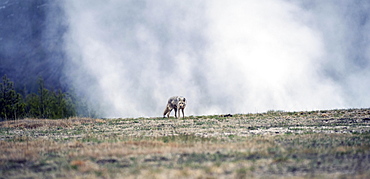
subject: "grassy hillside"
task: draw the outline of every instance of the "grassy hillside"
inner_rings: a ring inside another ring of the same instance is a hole
[[[259,178],[263,177],[322,178],[370,178],[370,109],[349,109],[347,110],[337,110],[302,112],[292,112],[270,111],[266,113],[254,114],[236,114],[228,117],[218,116],[189,116],[184,119],[142,118],[118,119],[97,119],[83,118],[52,120],[30,119],[0,122],[0,177],[11,178],[27,177],[32,178],[171,178]]]

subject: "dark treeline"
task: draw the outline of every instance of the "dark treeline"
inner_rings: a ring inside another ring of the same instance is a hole
[[[38,88],[37,93],[33,93],[27,94],[26,89],[22,91],[16,91],[14,87],[14,83],[4,74],[0,87],[0,120],[5,120],[27,118],[44,118],[55,119],[66,118],[75,116],[82,117],[96,117],[96,113],[93,112],[88,106],[86,100],[81,99],[81,97],[77,98],[77,96],[72,92],[64,92],[61,90],[52,90],[45,88],[44,81],[41,77],[38,80]]]

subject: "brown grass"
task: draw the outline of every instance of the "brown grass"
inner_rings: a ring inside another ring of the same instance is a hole
[[[78,118],[54,120],[42,119],[29,119],[0,122],[0,176],[8,178],[163,178],[262,178],[266,177],[281,178],[370,178],[370,140],[369,109],[350,109],[344,110],[302,112],[291,112],[272,111],[260,114],[237,114],[232,117],[208,116],[193,116],[182,119],[143,118],[133,119],[100,119]]]
[[[26,119],[16,120],[12,120],[0,122],[0,127],[5,128],[11,128],[30,129],[34,129],[42,127],[59,127],[66,128],[74,126],[74,125],[89,124],[100,122],[107,122],[101,119],[81,118],[60,119],[56,119],[50,120],[52,119],[32,119],[28,118]]]

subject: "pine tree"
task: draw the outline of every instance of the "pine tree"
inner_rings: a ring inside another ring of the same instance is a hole
[[[44,81],[41,77],[38,80],[38,85],[39,85],[37,94],[33,93],[29,94],[26,99],[28,113],[29,117],[40,118],[50,118],[52,112],[51,101],[51,95],[49,90],[45,88]]]
[[[22,89],[26,100],[23,100],[22,95],[15,91],[13,82],[8,79],[6,75],[2,78],[2,82],[0,85],[0,119],[16,119],[25,117],[38,118],[50,118],[54,119],[63,118],[67,118],[73,116],[77,116],[92,117],[97,116],[97,113],[90,108],[87,104],[87,101],[84,97],[83,100],[78,100],[78,99],[73,91],[70,93],[64,92],[61,90],[54,91],[50,90],[45,87],[44,80],[40,77],[38,80],[38,89],[37,93],[27,94],[27,89]]]
[[[5,119],[15,119],[23,117],[25,108],[25,104],[24,103],[21,95],[15,91],[14,86],[14,84],[5,74],[2,78],[2,82],[0,85],[0,118]]]
[[[76,104],[75,100],[74,100],[72,95],[68,93],[64,93],[63,99],[64,109],[63,108],[64,112],[64,117],[69,117],[78,115],[77,114],[76,108]]]
[[[52,118],[64,118],[74,116],[76,115],[75,108],[73,102],[68,93],[64,93],[60,90],[56,91],[58,92],[53,92],[52,99],[51,97],[51,102],[53,114],[51,117]]]
[[[37,94],[33,93],[29,94],[28,94],[26,98],[26,112],[28,117],[35,118],[40,118],[42,114],[41,115],[40,105],[39,96]]]
[[[39,104],[39,112],[40,116],[38,117],[45,118],[49,117],[47,115],[47,113],[51,112],[48,110],[49,96],[49,90],[45,88],[44,81],[42,78],[39,78],[38,81],[39,89],[38,87]]]
[[[36,118],[48,118],[55,119],[66,118],[77,115],[75,102],[71,95],[65,93],[61,90],[56,91],[52,91],[45,88],[44,81],[41,77],[40,79],[39,77],[38,84],[39,85],[37,94],[33,93],[28,95],[26,99],[28,116]]]

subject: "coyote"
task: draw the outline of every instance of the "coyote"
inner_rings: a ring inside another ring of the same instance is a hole
[[[171,112],[173,108],[175,112],[175,118],[177,118],[177,111],[178,109],[178,114],[180,118],[180,109],[181,109],[183,116],[184,119],[184,110],[186,106],[186,101],[185,97],[181,96],[174,96],[169,99],[163,115],[164,115],[164,119],[167,113],[167,117],[168,119]]]

